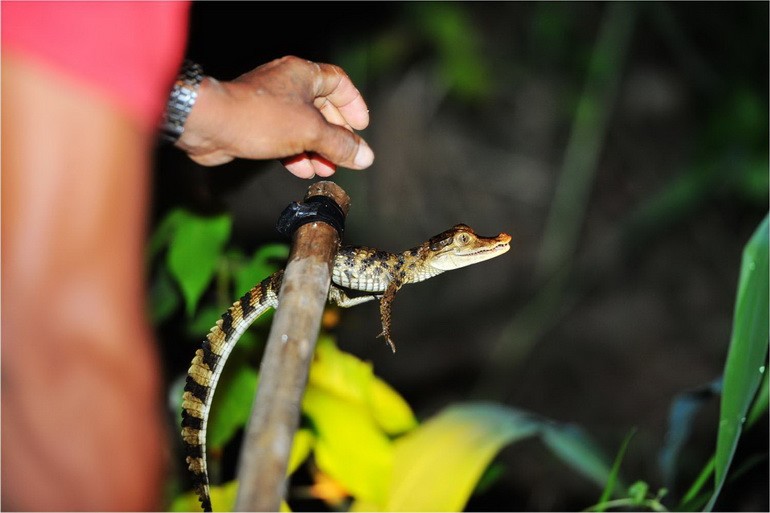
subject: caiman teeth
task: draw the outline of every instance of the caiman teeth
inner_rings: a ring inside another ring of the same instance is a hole
[[[510,246],[509,242],[498,242],[495,246],[487,248],[480,248],[471,252],[466,254],[469,256],[481,254],[489,252],[493,252],[499,249],[504,248],[509,248]]]

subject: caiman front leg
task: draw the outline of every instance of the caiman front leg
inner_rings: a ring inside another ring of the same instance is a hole
[[[329,291],[328,300],[334,304],[342,308],[347,308],[355,306],[359,304],[377,299],[381,297],[381,295],[367,295],[355,297],[351,297],[346,294],[344,290],[332,284]]]
[[[355,297],[351,297],[346,294],[344,290],[334,285],[331,286],[328,297],[329,301],[343,308],[347,308],[376,299],[380,299],[380,310],[382,327],[383,331],[378,337],[384,337],[394,353],[395,351],[395,345],[391,339],[390,334],[391,312],[391,304],[395,297],[396,292],[401,288],[402,283],[398,281],[392,281],[382,295],[367,295]]]
[[[391,339],[390,335],[391,313],[391,304],[395,297],[397,291],[401,288],[402,284],[400,281],[395,280],[390,282],[380,300],[380,308],[381,320],[383,331],[379,336],[384,338],[394,353],[396,350],[395,345]]]

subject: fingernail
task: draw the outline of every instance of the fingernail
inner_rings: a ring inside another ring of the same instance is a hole
[[[368,167],[373,163],[374,157],[373,151],[371,149],[365,142],[361,142],[359,146],[358,150],[354,159],[354,164],[359,168],[364,168]]]

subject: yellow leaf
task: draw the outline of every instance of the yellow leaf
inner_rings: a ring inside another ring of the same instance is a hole
[[[292,446],[286,475],[292,474],[307,458],[315,442],[315,437],[311,430],[302,428],[296,432]],[[212,507],[214,511],[233,511],[237,492],[237,481],[235,480],[218,486],[211,486]],[[197,495],[193,492],[188,492],[176,498],[171,507],[171,511],[201,511]]]
[[[354,497],[381,502],[384,498],[391,469],[393,452],[392,443],[388,437],[375,421],[367,407],[360,403],[352,402],[317,387],[308,387],[303,400],[303,409],[310,418],[317,432],[317,439],[315,447],[315,462],[322,471],[341,483]]]
[[[213,511],[218,512],[223,512],[234,511],[238,489],[238,480],[233,480],[222,485],[210,487],[212,506]],[[187,492],[176,497],[168,511],[181,512],[197,512],[202,510],[197,495],[193,492]],[[281,500],[280,511],[284,513],[290,513],[291,509],[286,502]]]
[[[237,480],[234,480],[222,485],[210,487],[210,493],[213,511],[233,511],[235,504],[238,486]],[[169,507],[169,511],[181,512],[186,511],[198,512],[201,511],[201,505],[195,492],[191,491],[177,496]]]
[[[496,405],[483,403],[471,403],[449,407],[411,432],[398,439],[394,444],[392,480],[386,501],[380,509],[386,511],[462,511],[479,478],[497,452],[508,443],[537,434],[540,424],[529,416],[515,410]]]
[[[291,449],[287,471],[287,475],[292,474],[305,460],[308,456],[315,442],[315,437],[311,430],[304,428],[300,428],[295,434]]]
[[[374,376],[371,364],[362,361],[350,354],[340,351],[336,346],[333,339],[327,336],[321,336],[318,341],[309,377],[308,384],[317,387],[344,399],[350,402],[359,403],[365,402],[366,392]]]
[[[390,435],[400,434],[415,428],[418,424],[417,420],[411,408],[408,404],[389,384],[375,376],[370,384],[368,398],[368,404],[371,412],[377,423],[381,426],[384,431]]]
[[[238,484],[237,480],[233,480],[218,486],[210,486],[211,494],[212,509],[217,512],[228,511],[234,511],[238,488]]]
[[[418,422],[407,402],[387,383],[374,375],[371,363],[362,361],[352,355],[339,350],[331,337],[319,337],[314,361],[310,371],[309,384],[341,398],[349,402],[365,406],[379,426],[389,435],[400,434],[416,426]]]

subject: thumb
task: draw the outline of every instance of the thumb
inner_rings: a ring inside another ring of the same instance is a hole
[[[335,164],[352,169],[363,169],[368,167],[373,163],[374,157],[373,151],[361,137],[344,127],[328,123],[321,123],[319,136],[308,150],[318,153]]]

